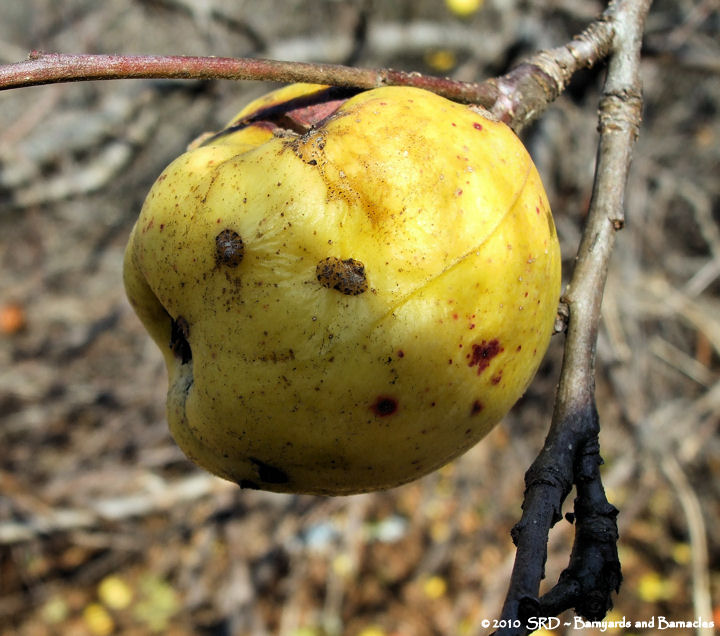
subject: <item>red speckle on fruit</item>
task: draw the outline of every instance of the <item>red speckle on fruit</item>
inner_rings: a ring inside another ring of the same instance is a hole
[[[476,323],[470,323],[469,328],[470,330],[474,329],[476,325],[474,324]]]
[[[217,224],[221,223],[222,219],[220,218],[219,217],[216,221]]]
[[[378,396],[375,403],[370,407],[378,417],[385,417],[394,414],[398,408],[398,403],[395,398],[387,396]]]
[[[483,405],[482,404],[479,400],[475,400],[472,405],[470,414],[472,415],[476,415],[480,413],[483,409]]]
[[[405,355],[403,350],[398,350],[397,355],[399,358],[403,358],[404,356]]]
[[[516,349],[517,352],[521,351],[522,347],[522,345],[518,345]]]
[[[474,128],[479,131],[482,131],[483,129],[482,125],[479,123],[476,122],[472,124]]]
[[[453,319],[456,320],[458,320],[459,317],[457,313],[454,313],[453,315]]]
[[[498,339],[493,339],[488,342],[484,340],[479,344],[472,344],[472,353],[468,355],[469,360],[468,367],[478,366],[477,374],[479,375],[489,366],[492,359],[504,350],[500,345]]]
[[[502,379],[502,370],[501,369],[496,375],[491,378],[491,382],[494,386],[500,383]]]
[[[538,206],[536,206],[536,212],[539,216],[540,213],[540,210]]]
[[[160,224],[159,228],[161,232],[162,231],[164,230],[165,224]]]

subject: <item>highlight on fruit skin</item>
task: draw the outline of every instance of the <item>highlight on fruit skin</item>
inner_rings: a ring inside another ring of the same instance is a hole
[[[131,304],[164,355],[169,375],[167,415],[172,435],[188,457],[211,472],[246,487],[292,493],[347,494],[394,487],[431,472],[475,445],[509,410],[529,385],[547,348],[552,331],[560,289],[560,252],[552,216],[540,178],[525,148],[509,128],[484,116],[481,111],[415,88],[386,87],[362,92],[296,83],[251,102],[219,132],[205,136],[166,168],[152,187],[128,242],[123,277]]]

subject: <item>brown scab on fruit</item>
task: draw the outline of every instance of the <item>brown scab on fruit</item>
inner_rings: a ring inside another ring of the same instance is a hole
[[[188,341],[190,328],[187,320],[179,315],[178,318],[171,321],[170,347],[175,356],[180,359],[182,364],[186,364],[192,360],[192,352]]]
[[[216,246],[215,260],[218,266],[225,266],[233,268],[238,266],[242,260],[244,255],[244,245],[241,237],[236,231],[229,229],[225,229],[217,235],[215,240]]]
[[[346,295],[358,295],[369,289],[363,263],[351,258],[343,260],[336,257],[326,257],[319,262],[316,267],[316,276],[321,285],[329,289],[334,289]]]

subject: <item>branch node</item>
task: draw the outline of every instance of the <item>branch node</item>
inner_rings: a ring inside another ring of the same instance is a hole
[[[625,88],[621,90],[605,92],[599,103],[599,116],[598,131],[602,134],[627,130],[631,133],[633,142],[637,139],[641,122],[642,104],[642,95],[640,91],[629,88]]]

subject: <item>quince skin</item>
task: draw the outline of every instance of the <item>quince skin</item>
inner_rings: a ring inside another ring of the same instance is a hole
[[[220,132],[206,137],[168,166],[153,185],[129,240],[123,276],[131,304],[164,354],[169,374],[167,414],[172,435],[188,457],[211,472],[245,486],[280,492],[346,494],[393,487],[434,470],[473,446],[510,410],[534,376],[552,333],[560,285],[560,252],[551,211],[537,171],[522,144],[509,128],[467,107],[419,89],[390,87],[352,93],[302,83],[276,91],[248,105]]]

